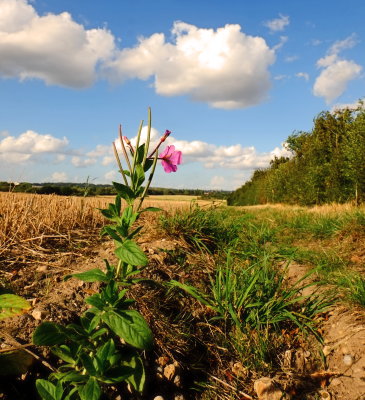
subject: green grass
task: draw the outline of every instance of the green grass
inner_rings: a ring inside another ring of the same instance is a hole
[[[340,301],[328,292],[317,296],[315,287],[320,283],[326,283],[347,302],[365,307],[365,280],[358,274],[352,274],[350,269],[349,251],[344,251],[340,241],[347,235],[365,235],[365,213],[361,210],[351,209],[339,214],[334,212],[321,213],[300,208],[231,208],[204,210],[197,207],[171,216],[164,216],[160,224],[171,236],[182,238],[190,245],[190,252],[210,252],[215,260],[215,265],[211,266],[212,274],[204,280],[189,282],[172,281],[173,290],[180,290],[200,303],[210,311],[206,313],[205,322],[212,332],[219,332],[219,339],[215,337],[210,339],[233,353],[247,368],[269,374],[278,367],[278,356],[291,346],[300,345],[300,338],[310,334],[321,340],[317,332],[317,316],[336,301]],[[290,285],[285,277],[285,268],[291,261],[308,267],[312,276],[308,279],[314,287],[314,294],[308,297],[302,297],[303,280]],[[282,332],[297,332],[289,340]]]

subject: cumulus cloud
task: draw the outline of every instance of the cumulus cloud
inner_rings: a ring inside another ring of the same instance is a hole
[[[54,172],[51,177],[51,181],[54,182],[66,182],[68,178],[67,174],[64,172]]]
[[[97,76],[96,72],[97,64],[109,57],[115,48],[113,35],[105,29],[93,29],[87,30],[81,25],[74,21],[69,13],[38,15],[35,9],[25,0],[0,0],[1,11],[0,16],[0,76],[23,79],[32,78],[38,78],[43,80],[48,84],[55,84],[79,88],[90,86],[95,80]]]
[[[105,180],[109,182],[111,181],[115,181],[116,180],[118,176],[116,171],[115,170],[111,170],[104,174],[104,176]]]
[[[271,33],[282,31],[289,25],[290,21],[290,20],[289,16],[284,16],[286,15],[279,14],[279,18],[278,18],[271,20],[265,22],[264,25],[270,29]]]
[[[268,166],[269,163],[274,157],[289,156],[290,152],[283,147],[275,147],[272,151],[260,153],[252,146],[248,147],[244,147],[240,144],[228,146],[219,146],[201,141],[192,141],[174,140],[169,138],[167,142],[169,144],[174,144],[177,149],[182,151],[184,163],[195,162],[201,162],[205,168],[223,168],[243,170],[249,169],[262,168]]]
[[[277,46],[270,49],[262,37],[248,35],[241,31],[240,25],[228,25],[215,29],[205,29],[182,22],[175,22],[171,31],[172,39],[168,41],[163,33],[154,33],[150,37],[140,38],[136,47],[126,48],[117,48],[114,35],[105,28],[87,29],[82,25],[74,21],[69,13],[39,15],[29,0],[0,0],[0,76],[10,78],[27,79],[36,78],[52,84],[76,88],[83,88],[92,85],[98,78],[104,78],[116,83],[121,83],[128,79],[153,79],[153,87],[158,94],[166,96],[186,95],[195,101],[206,102],[216,108],[242,108],[255,105],[265,100],[270,88],[270,75],[268,69],[275,60],[275,52],[287,39],[283,37]],[[281,16],[280,21],[273,25],[278,27],[287,25],[288,17]]]
[[[38,133],[31,130],[28,130],[17,137],[11,136],[6,136],[4,139],[0,140],[0,159],[12,163],[20,163],[34,159],[42,155],[49,154],[53,154],[57,157],[58,152],[62,154],[67,151],[68,139],[64,137],[60,139],[48,134],[44,135]]]
[[[105,72],[108,76],[113,76],[114,81],[119,82],[131,78],[147,79],[154,76],[153,85],[157,93],[165,96],[188,95],[191,99],[208,103],[213,107],[230,109],[252,106],[261,102],[266,99],[270,85],[270,77],[268,68],[275,60],[275,50],[270,49],[263,38],[246,35],[239,25],[227,25],[216,30],[199,28],[183,22],[175,22],[172,31],[173,42],[167,42],[163,33],[157,33],[147,38],[140,38],[137,47],[120,50],[114,60],[108,63]]]
[[[339,53],[345,49],[349,49],[355,46],[357,42],[355,36],[352,35],[341,41],[336,41],[328,51],[325,57],[321,58],[317,61],[317,67],[324,69],[322,71],[315,81],[313,88],[313,92],[315,96],[324,97],[327,103],[331,103],[345,91],[349,82],[359,77],[363,67],[351,60],[347,60],[340,58]]]
[[[90,166],[96,164],[97,160],[96,158],[85,158],[77,156],[73,156],[71,160],[73,166],[74,166],[78,168],[82,168]]]
[[[244,147],[240,144],[226,146],[222,145],[220,146],[197,140],[190,141],[178,140],[170,136],[165,143],[167,145],[174,145],[178,151],[182,151],[183,157],[183,164],[194,162],[201,162],[205,168],[223,168],[243,170],[266,167],[275,156],[279,157],[284,156],[290,156],[291,153],[283,146],[274,148],[271,152],[258,153],[254,146],[248,147]],[[151,133],[151,148],[153,149],[158,143],[161,135],[156,129],[152,128]],[[142,127],[141,143],[145,142],[147,127]],[[129,138],[134,145],[136,137]],[[116,141],[118,150],[120,148],[119,139]],[[164,147],[162,145],[160,152]]]

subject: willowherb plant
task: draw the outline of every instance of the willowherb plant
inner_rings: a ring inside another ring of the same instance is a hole
[[[135,146],[127,138],[122,136],[122,130],[119,126],[119,143],[127,168],[124,169],[118,151],[117,144],[113,143],[116,160],[124,183],[112,182],[117,193],[114,203],[109,204],[108,208],[99,210],[111,222],[103,228],[101,233],[113,239],[115,244],[115,254],[118,260],[117,265],[112,265],[105,259],[106,271],[95,269],[64,277],[68,279],[72,277],[88,282],[101,282],[100,291],[84,300],[91,307],[81,316],[79,324],[70,324],[66,327],[50,322],[44,322],[34,331],[33,344],[50,346],[53,353],[60,358],[62,365],[50,375],[49,380],[38,379],[35,386],[43,399],[68,400],[76,399],[87,400],[96,400],[100,398],[103,385],[124,382],[137,391],[142,393],[145,381],[145,373],[140,352],[151,347],[153,340],[152,333],[148,325],[140,313],[129,307],[135,302],[125,296],[132,285],[141,281],[136,277],[146,266],[149,260],[134,239],[143,227],[134,227],[143,212],[160,210],[152,207],[142,208],[143,203],[154,175],[159,158],[166,172],[175,172],[182,159],[181,152],[175,150],[175,146],[168,146],[159,156],[158,149],[171,133],[168,129],[151,152],[150,149],[151,125],[151,112],[149,108],[147,136],[145,143],[140,144],[143,120],[140,125]]]

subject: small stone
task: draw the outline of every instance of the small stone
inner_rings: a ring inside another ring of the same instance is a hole
[[[182,386],[181,383],[181,379],[180,375],[176,375],[174,378],[173,382],[177,387],[181,387]]]
[[[45,310],[39,309],[34,309],[31,314],[34,319],[36,320],[40,320],[44,319],[47,315],[48,314]]]
[[[264,377],[259,379],[254,382],[254,389],[256,392],[259,400],[283,400],[288,398],[285,393],[283,393],[280,389],[276,387],[272,379],[271,379],[267,377]]]
[[[174,396],[174,400],[185,400],[184,396],[182,394],[178,394]]]
[[[176,372],[176,368],[174,364],[169,364],[164,368],[164,372],[163,373],[166,379],[171,380],[174,376]]]
[[[158,364],[163,367],[169,362],[169,357],[165,356],[162,356],[158,358],[157,361]]]
[[[162,396],[158,395],[159,396],[155,396],[153,400],[164,400],[164,398]]]
[[[324,356],[326,356],[326,357],[330,354],[332,350],[330,346],[324,346],[322,351],[323,351]]]
[[[348,354],[345,354],[343,357],[343,362],[346,366],[350,366],[354,363],[354,359],[352,355]]]
[[[319,393],[320,397],[321,395],[321,400],[331,400],[331,394],[325,390],[320,390]]]
[[[48,266],[46,265],[40,265],[42,266],[38,266],[36,269],[36,272],[43,272],[41,273],[46,272],[48,271]]]

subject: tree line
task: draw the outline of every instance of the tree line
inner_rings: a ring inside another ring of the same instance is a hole
[[[335,202],[342,203],[352,201],[358,203],[365,201],[365,114],[364,105],[361,100],[356,109],[345,108],[331,112],[327,111],[321,112],[314,120],[313,128],[310,132],[298,131],[289,136],[286,142],[286,146],[291,153],[290,157],[277,157],[271,161],[268,168],[256,170],[251,179],[229,196],[227,201],[229,205],[249,205],[280,202],[292,204],[311,205]]]
[[[54,194],[64,196],[95,196],[116,195],[116,191],[112,185],[104,184],[93,184],[88,182],[79,184],[71,183],[41,183],[43,184],[24,182],[0,182],[0,192],[18,192],[25,193],[48,194]],[[163,188],[155,188],[149,188],[148,195],[189,195],[200,196],[201,198],[208,199],[212,198],[217,199],[225,199],[231,192],[215,190],[208,191],[200,189],[185,189]]]

